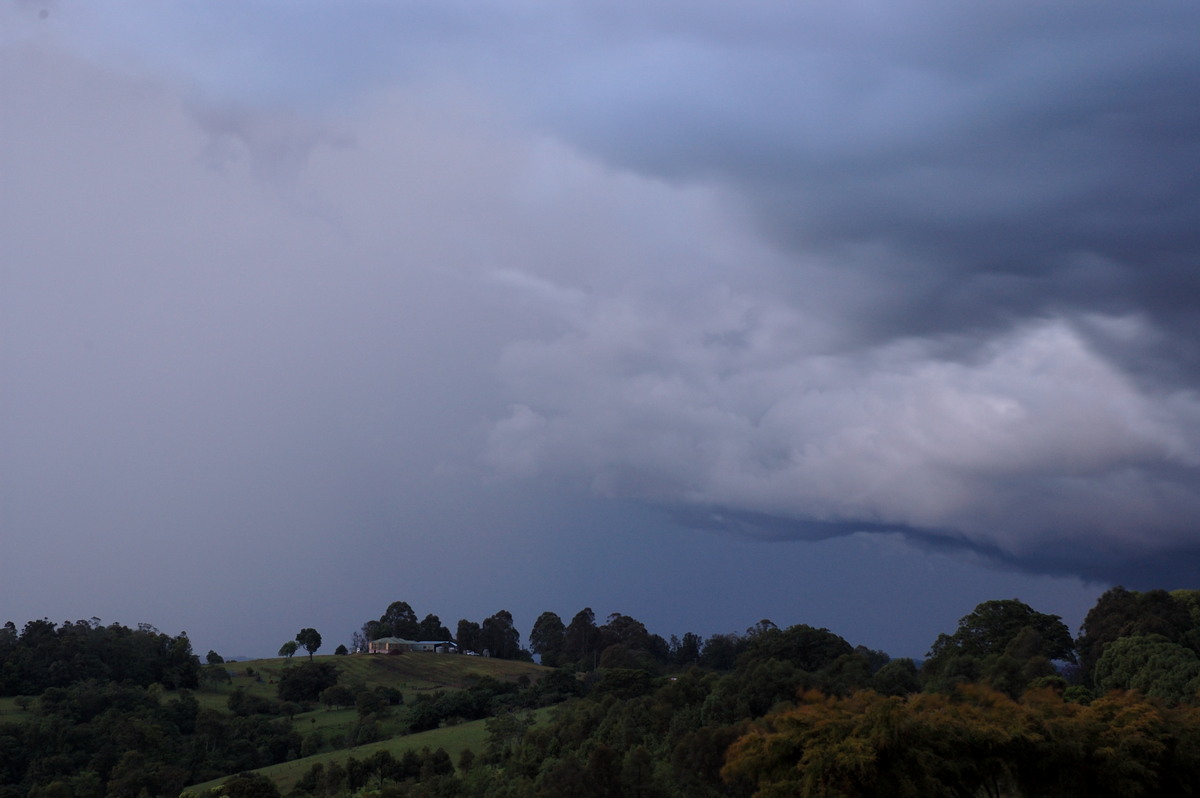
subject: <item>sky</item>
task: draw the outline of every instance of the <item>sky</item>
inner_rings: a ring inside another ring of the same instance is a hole
[[[1196,588],[1200,526],[1200,7],[1185,2],[710,2],[300,2],[128,4],[3,0],[0,24],[0,621],[88,619],[154,626],[227,656],[270,656],[302,626],[317,627],[330,649],[398,599],[453,626],[509,609],[524,639],[541,611],[631,614],[659,634],[740,632],[760,620],[827,627],[853,643],[916,658],[982,600],[1016,597],[1077,627],[1104,589]]]

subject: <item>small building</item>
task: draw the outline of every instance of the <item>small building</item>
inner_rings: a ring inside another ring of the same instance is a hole
[[[457,644],[453,641],[419,641],[413,643],[412,652],[420,651],[438,653],[450,653],[455,654],[459,653]]]
[[[413,646],[419,645],[417,642],[397,637],[386,637],[370,641],[368,645],[368,652],[374,654],[398,654],[407,653],[414,650]]]
[[[459,654],[458,645],[453,641],[446,640],[430,641],[415,641],[397,637],[386,637],[370,641],[368,645],[368,653],[397,654],[416,652],[446,653]]]

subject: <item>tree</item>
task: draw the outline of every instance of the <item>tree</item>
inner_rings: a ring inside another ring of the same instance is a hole
[[[944,795],[955,796],[1030,794],[1016,788],[1013,760],[1033,743],[1022,722],[1022,707],[1002,696],[977,688],[954,703],[947,696],[919,695],[907,700],[863,691],[841,699],[828,698],[814,691],[802,694],[800,706],[767,717],[766,722],[751,728],[728,749],[723,777],[741,793],[758,795],[851,796],[883,795],[892,796]]]
[[[601,651],[613,645],[624,644],[633,649],[648,650],[650,646],[650,635],[643,623],[630,616],[619,613],[613,613],[608,616],[604,625],[599,627],[600,639],[599,647]]]
[[[459,619],[457,626],[457,632],[455,639],[461,652],[469,651],[478,653],[482,647],[480,638],[481,634],[481,629],[480,624],[464,619]]]
[[[202,671],[202,681],[216,685],[228,684],[233,680],[226,668],[222,665],[208,665]]]
[[[791,662],[773,658],[758,659],[743,659],[739,663],[736,670],[719,681],[705,701],[703,710],[706,722],[735,723],[741,719],[759,717],[770,711],[777,703],[793,701],[800,690],[810,684],[810,677]]]
[[[705,640],[700,655],[699,663],[702,667],[714,670],[724,671],[733,669],[738,656],[745,650],[746,640],[734,633],[715,633]]]
[[[529,646],[532,651],[540,656],[541,664],[551,667],[557,667],[562,653],[564,642],[565,627],[560,617],[555,613],[547,611],[539,616],[530,633]]]
[[[565,631],[562,658],[562,663],[575,665],[588,669],[595,667],[599,653],[600,635],[595,623],[595,616],[592,608],[584,608],[575,615]]]
[[[433,614],[428,614],[420,623],[418,629],[418,635],[417,639],[429,641],[445,641],[450,639],[451,635],[448,629],[443,626],[438,616]]]
[[[481,643],[489,652],[491,656],[502,659],[516,659],[520,650],[519,642],[520,636],[513,623],[512,615],[506,610],[501,610],[483,621],[481,628]]]
[[[602,669],[600,678],[592,685],[591,695],[598,699],[611,695],[623,701],[632,699],[649,694],[655,688],[653,676],[647,670],[614,667]]]
[[[338,680],[338,669],[329,662],[318,663],[310,662],[285,669],[278,678],[277,689],[278,698],[285,701],[302,702],[317,701],[324,690],[337,684]]]
[[[988,601],[980,604],[969,614],[961,619],[953,635],[940,634],[927,656],[936,658],[949,654],[958,654],[981,658],[994,654],[1001,654],[1024,629],[1028,628],[1040,635],[1041,643],[1036,653],[1051,660],[1075,662],[1074,645],[1069,630],[1059,616],[1040,613],[1017,599]]]
[[[296,636],[296,642],[308,652],[311,662],[314,653],[320,648],[322,641],[320,634],[314,628],[302,628]]]
[[[985,601],[960,620],[953,635],[941,634],[936,640],[923,667],[927,689],[942,692],[950,691],[960,684],[979,680],[1014,697],[1020,695],[1029,684],[1040,678],[1056,674],[1051,660],[1075,662],[1073,643],[1068,629],[1058,616],[1039,613],[1017,599]]]
[[[559,703],[571,697],[580,695],[583,685],[573,670],[565,667],[560,667],[540,678],[533,687],[533,692],[538,706],[546,706]]]
[[[296,640],[289,640],[282,645],[279,650],[278,655],[289,659],[297,652],[299,645]]]
[[[669,662],[673,665],[679,667],[690,665],[698,662],[700,658],[700,653],[703,640],[698,634],[691,632],[686,632],[681,640],[672,634],[669,646]]]
[[[485,720],[484,727],[488,735],[485,744],[485,755],[489,761],[499,762],[511,755],[520,744],[526,733],[535,724],[532,713],[517,714],[516,712],[504,712]]]
[[[917,692],[922,688],[917,668],[913,660],[908,658],[901,658],[890,661],[878,670],[872,678],[871,687],[877,692],[885,696],[902,696]]]
[[[334,652],[336,656],[343,656],[348,655],[349,652],[347,648],[344,644],[339,644]]]
[[[793,663],[796,667],[809,672],[815,672],[830,665],[841,656],[852,653],[853,649],[847,641],[825,628],[816,628],[801,623],[784,629],[768,628],[746,638],[747,647],[743,657],[748,660],[765,659],[770,658]]]
[[[747,629],[745,633],[746,638],[751,639],[765,633],[778,630],[778,625],[769,619],[762,619],[755,624]]]
[[[279,798],[280,793],[274,782],[269,778],[259,773],[243,772],[228,779],[222,784],[221,793],[229,798]]]
[[[391,603],[379,620],[375,638],[392,636],[410,640],[421,638],[420,627],[415,613],[407,602],[401,601]]]
[[[388,706],[387,700],[379,694],[372,691],[363,691],[358,694],[355,699],[355,706],[359,717],[364,718],[369,715],[381,715],[386,714]]]
[[[328,707],[338,706],[340,707],[349,706],[355,703],[356,696],[349,688],[338,684],[323,689],[319,694],[319,700]]]
[[[1198,626],[1192,617],[1191,603],[1186,592],[1174,595],[1162,590],[1153,590],[1140,593],[1117,586],[1105,592],[1085,617],[1078,641],[1082,681],[1091,685],[1094,670],[1108,645],[1123,637],[1157,635],[1177,643]]]
[[[1100,690],[1135,689],[1152,698],[1157,698],[1173,704],[1195,700],[1200,689],[1200,659],[1191,649],[1173,642],[1160,634],[1121,637],[1107,645],[1095,668],[1094,675],[1095,686]]]
[[[164,634],[158,634],[160,644],[166,646],[165,659],[159,681],[168,689],[195,688],[199,686],[200,668],[199,658],[193,652],[186,632],[182,632],[173,639]]]
[[[224,663],[226,661],[218,653],[211,649],[206,656],[206,662],[211,665]]]

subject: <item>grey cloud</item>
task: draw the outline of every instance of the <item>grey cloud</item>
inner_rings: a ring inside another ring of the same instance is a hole
[[[546,85],[540,119],[564,138],[616,165],[677,182],[728,186],[744,195],[761,228],[781,249],[768,290],[739,284],[737,265],[723,273],[746,307],[790,317],[795,329],[762,345],[771,362],[720,358],[703,342],[747,340],[746,330],[722,329],[722,302],[691,297],[631,311],[624,296],[600,305],[561,341],[511,347],[505,365],[518,407],[493,433],[498,448],[579,471],[598,490],[688,507],[714,507],[807,537],[845,528],[903,528],[914,538],[961,539],[999,559],[1119,579],[1122,567],[1150,569],[1197,546],[1197,313],[1200,198],[1197,189],[1200,59],[1189,35],[1197,13],[1179,4],[959,7],[927,2],[900,17],[867,3],[823,11],[752,12],[738,20],[710,5],[683,19],[625,8],[600,15],[617,35]],[[568,397],[518,389],[530,373],[538,384],[587,385]]]
[[[17,553],[31,562],[79,526],[105,531],[67,560],[99,559],[106,541],[155,553],[166,527],[184,555],[215,571],[225,563],[197,540],[209,534],[242,554],[232,572],[251,580],[272,561],[311,576],[316,555],[348,580],[393,539],[433,560],[484,545],[489,556],[461,564],[481,584],[494,577],[492,560],[532,546],[540,506],[569,519],[578,486],[620,507],[643,502],[695,527],[781,539],[846,537],[857,531],[974,552],[1016,567],[1107,578],[1163,572],[1198,549],[1200,437],[1195,329],[1197,57],[1192,10],[1175,4],[844,5],[784,8],[767,3],[728,4],[521,4],[483,13],[466,4],[358,5],[290,10],[252,3],[230,19],[201,3],[98,29],[96,12],[62,6],[47,31],[4,38],[4,176],[0,221],[7,252],[2,304],[6,516],[36,531]]]
[[[872,247],[875,257],[850,263],[895,293],[873,320],[857,324],[874,335],[930,334],[986,324],[994,328],[1018,316],[1078,308],[1151,313],[1178,334],[1194,323],[1195,270],[1187,267],[1200,245],[1195,222],[1200,205],[1192,175],[1200,158],[1196,137],[1200,59],[1187,32],[1197,23],[1193,9],[1161,2],[1131,10],[1120,4],[970,8],[925,3],[900,16],[867,4],[831,11],[780,11],[758,30],[714,9],[673,23],[654,16],[659,26],[602,56],[574,63],[541,112],[548,123],[568,138],[615,163],[676,180],[722,180],[745,191],[774,237],[794,252],[824,252],[841,260],[847,247]],[[1109,275],[1080,278],[1085,259],[1103,261]]]

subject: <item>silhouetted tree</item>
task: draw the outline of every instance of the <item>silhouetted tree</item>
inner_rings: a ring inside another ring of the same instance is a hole
[[[595,623],[595,615],[591,608],[584,608],[574,616],[564,632],[564,643],[562,653],[562,662],[572,664],[587,669],[593,668],[597,664],[600,648],[600,635]]]
[[[552,612],[546,611],[539,616],[530,633],[529,642],[530,650],[540,656],[541,664],[551,667],[557,667],[563,650],[565,628],[559,616]]]
[[[470,651],[479,653],[481,649],[481,628],[479,623],[473,622],[466,619],[459,619],[457,626],[457,633],[455,639],[461,652]]]
[[[302,628],[296,636],[296,642],[308,652],[311,663],[314,653],[321,647],[322,639],[319,633],[314,628]]]
[[[481,644],[494,657],[502,659],[515,659],[520,651],[519,641],[521,637],[514,626],[511,614],[506,610],[501,610],[483,621],[481,628]]]

